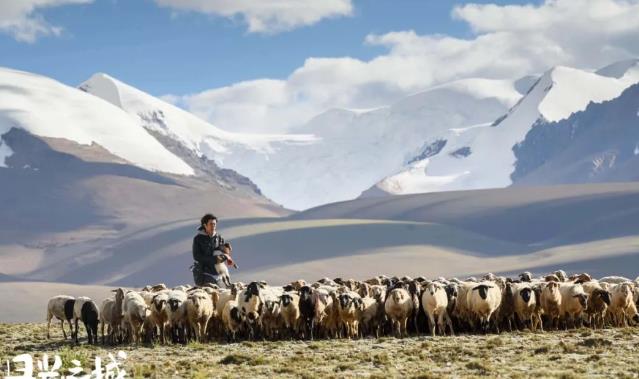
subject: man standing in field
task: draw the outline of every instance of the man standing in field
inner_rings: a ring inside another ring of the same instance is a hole
[[[194,237],[192,250],[194,262],[192,268],[195,285],[200,286],[209,283],[220,285],[220,273],[215,270],[215,265],[226,261],[227,257],[222,250],[225,242],[223,238],[216,231],[218,218],[211,214],[206,214],[201,219],[200,227],[198,229],[198,234]]]

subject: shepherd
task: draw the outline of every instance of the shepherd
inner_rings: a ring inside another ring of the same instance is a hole
[[[192,268],[194,281],[197,286],[203,286],[210,283],[219,286],[221,285],[221,276],[223,273],[217,271],[216,265],[226,262],[229,258],[225,253],[224,248],[225,242],[221,235],[218,234],[216,229],[218,220],[213,214],[205,214],[201,219],[200,225],[197,233],[193,240],[193,247],[192,249],[194,262]]]

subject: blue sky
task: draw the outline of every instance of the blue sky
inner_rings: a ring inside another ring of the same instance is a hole
[[[440,0],[355,0],[353,15],[324,19],[314,24],[274,34],[249,33],[245,24],[237,17],[233,19],[194,12],[177,11],[160,6],[149,0],[97,0],[91,4],[71,5],[40,9],[36,12],[49,23],[64,28],[60,36],[42,36],[30,43],[17,40],[9,33],[0,33],[0,65],[46,75],[74,86],[89,78],[94,72],[104,72],[155,95],[192,93],[259,78],[285,79],[309,57],[350,57],[368,60],[384,52],[387,48],[363,43],[368,34],[380,35],[393,31],[414,30],[418,35],[443,34],[463,38],[472,37],[472,32],[468,24],[450,17],[453,5],[465,3]],[[512,4],[518,1],[489,1],[498,4]],[[480,4],[488,1],[473,1]]]

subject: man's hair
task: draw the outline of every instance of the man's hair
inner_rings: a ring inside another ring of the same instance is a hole
[[[215,220],[217,223],[217,217],[212,214],[208,213],[210,214],[205,214],[201,219],[201,226],[203,226],[207,224],[210,220]]]

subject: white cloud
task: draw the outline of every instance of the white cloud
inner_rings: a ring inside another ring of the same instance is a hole
[[[59,36],[63,29],[58,26],[50,25],[41,15],[37,13],[37,9],[73,4],[91,3],[94,0],[2,0],[0,3],[0,32],[10,33],[17,41],[33,43],[40,36],[52,35]]]
[[[514,5],[506,6],[469,4],[452,9],[453,17],[468,24],[475,34],[472,38],[464,39],[443,35],[419,35],[412,31],[402,31],[368,36],[364,43],[387,47],[387,52],[368,61],[351,58],[310,58],[284,80],[255,80],[181,97],[181,104],[221,127],[231,130],[259,132],[284,131],[301,124],[320,112],[333,107],[356,108],[371,108],[389,104],[401,97],[447,81],[471,77],[500,78],[516,78],[533,73],[539,73],[555,65],[566,65],[582,68],[597,68],[616,60],[639,56],[639,0],[548,0],[540,5]]]
[[[302,26],[314,24],[324,18],[347,16],[351,14],[354,9],[350,0],[226,0],[155,0],[157,4],[179,10],[186,11],[193,11],[222,16],[230,18],[241,17],[248,26],[249,32],[264,33],[275,33],[289,30]]]

